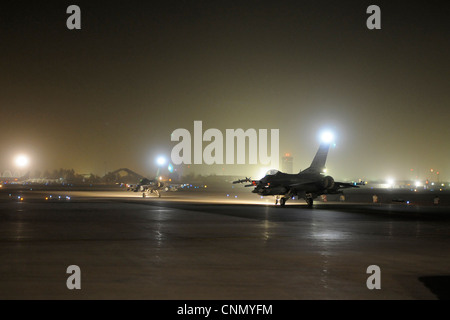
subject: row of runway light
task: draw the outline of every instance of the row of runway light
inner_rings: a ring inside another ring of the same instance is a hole
[[[67,200],[65,201],[71,200],[71,197],[67,195],[63,196],[59,195],[57,196],[49,195],[44,197],[45,201],[56,201]],[[9,194],[9,199],[12,200],[16,200],[21,202],[24,201],[24,196],[22,195],[17,195]]]
[[[51,195],[47,196],[45,198],[46,201],[53,200],[71,200],[71,197],[66,195],[67,196],[62,196],[60,195],[56,197],[54,197]]]

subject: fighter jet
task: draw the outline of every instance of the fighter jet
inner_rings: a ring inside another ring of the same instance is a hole
[[[130,186],[130,190],[136,192],[142,192],[142,197],[144,198],[152,194],[152,193],[161,198],[161,192],[166,191],[177,191],[181,184],[167,184],[163,182],[156,179],[151,180],[146,178],[142,178],[137,185]]]
[[[327,141],[321,143],[319,148],[310,166],[297,174],[289,174],[281,172],[277,170],[271,170],[260,180],[251,180],[250,178],[234,181],[233,184],[250,182],[244,187],[254,187],[252,192],[262,196],[276,196],[276,205],[280,200],[280,205],[284,207],[287,201],[295,196],[305,199],[308,207],[312,207],[314,199],[321,195],[328,194],[338,194],[343,192],[339,189],[352,188],[360,188],[355,184],[351,183],[337,182],[330,176],[324,176],[326,160],[331,143],[328,138]]]

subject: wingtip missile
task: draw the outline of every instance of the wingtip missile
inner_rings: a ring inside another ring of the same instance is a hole
[[[233,185],[234,184],[242,183],[251,182],[251,178],[247,177],[244,179],[240,179],[236,181],[233,181]]]

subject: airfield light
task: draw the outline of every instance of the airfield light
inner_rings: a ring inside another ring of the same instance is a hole
[[[166,158],[162,156],[159,156],[156,161],[159,166],[163,166],[166,162]]]
[[[321,135],[320,137],[322,142],[326,143],[330,143],[334,140],[334,136],[332,132],[330,131],[324,131]]]
[[[387,181],[388,186],[392,188],[393,187],[395,183],[394,179],[390,178],[388,178]]]
[[[14,161],[16,166],[20,168],[24,168],[24,167],[28,166],[29,162],[29,158],[25,155],[18,155],[15,159]]]

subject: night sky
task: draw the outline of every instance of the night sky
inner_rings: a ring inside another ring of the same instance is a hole
[[[0,81],[1,138],[0,171],[13,168],[12,159],[16,153],[27,153],[31,159],[31,169],[73,168],[76,172],[102,174],[125,166],[145,175],[156,171],[155,157],[160,154],[169,155],[175,143],[170,141],[171,131],[184,127],[193,133],[193,120],[202,120],[204,129],[280,129],[280,153],[293,153],[295,170],[304,169],[309,165],[318,147],[318,135],[322,129],[331,128],[336,134],[336,147],[330,151],[327,166],[336,179],[411,178],[410,168],[423,179],[432,168],[441,172],[441,179],[450,181],[450,44],[449,7],[445,1],[344,1],[242,1],[163,1],[159,4],[146,4],[142,1],[94,1],[1,1],[0,8]],[[257,167],[230,165],[211,168],[200,166],[193,168],[199,173],[218,173],[252,175]],[[70,31],[66,27],[66,8],[75,3],[81,8],[82,29]],[[368,30],[366,8],[372,4],[380,5],[382,30]]]

